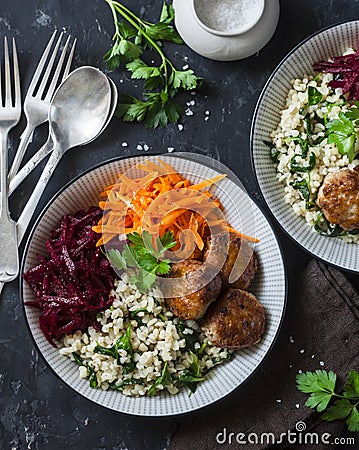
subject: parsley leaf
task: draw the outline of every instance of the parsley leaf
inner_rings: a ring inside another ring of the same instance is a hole
[[[125,95],[121,95],[123,96],[119,96],[120,102],[117,106],[116,114],[120,117],[122,117],[124,121],[130,122],[131,121],[136,121],[140,122],[144,120],[148,109],[148,105],[147,103],[136,98],[131,96]]]
[[[179,119],[182,112],[182,108],[177,104],[171,101],[167,101],[164,105],[162,102],[155,101],[149,104],[147,115],[146,128],[156,128],[159,126],[164,126],[170,123],[176,123]]]
[[[342,394],[335,393],[336,377],[333,371],[327,372],[320,369],[315,372],[309,372],[298,374],[296,378],[297,384],[297,388],[301,391],[310,395],[305,405],[316,410],[319,412],[323,412],[322,419],[328,421],[341,420],[346,419],[346,423],[350,431],[359,431],[359,413],[358,409],[359,401],[359,373],[353,369],[350,373]],[[330,406],[329,404],[333,398],[337,398]]]
[[[176,245],[173,234],[171,231],[167,231],[160,239],[160,241],[165,250],[168,250]]]
[[[165,3],[164,2],[160,17],[160,22],[170,24],[173,22],[175,16],[175,12],[173,6]]]
[[[340,419],[344,419],[352,412],[353,406],[350,402],[349,400],[342,399],[340,400],[336,400],[332,406],[328,407],[327,411],[322,415],[322,418],[327,421],[332,421]]]
[[[155,128],[178,122],[184,109],[172,100],[179,90],[193,90],[200,86],[201,79],[190,69],[183,71],[176,70],[173,64],[164,53],[162,43],[168,41],[178,44],[184,44],[173,24],[175,12],[173,6],[164,3],[159,22],[153,23],[143,20],[119,1],[115,0],[106,0],[112,12],[114,19],[115,33],[113,37],[113,47],[105,54],[104,59],[110,71],[114,70],[124,64],[127,70],[131,71],[131,78],[144,81],[144,88],[143,99],[138,98],[127,95],[118,102],[117,114],[125,121],[145,122],[146,128]],[[156,53],[160,60],[159,65],[149,65],[140,57],[146,48]]]
[[[349,109],[345,114],[346,117],[351,120],[354,121],[358,119],[359,119],[359,108],[357,107],[353,107]]]
[[[334,143],[338,149],[339,153],[342,155],[347,155],[350,163],[352,162],[355,156],[355,149],[356,135],[353,122],[347,118],[345,114],[341,112],[339,115],[339,119],[334,119],[327,123],[326,127],[328,136],[328,143]]]
[[[172,73],[172,78],[170,79],[173,87],[175,89],[183,88],[185,90],[191,90],[196,88],[198,81],[198,77],[195,76],[193,70],[189,69],[184,71],[180,71],[174,70]]]
[[[127,244],[125,244],[122,251],[122,256],[126,262],[127,266],[131,268],[135,268],[139,267],[138,259],[138,255],[136,253],[135,249],[131,246]]]
[[[110,71],[114,71],[115,70],[120,66],[123,59],[116,51],[115,47],[112,47],[104,56],[104,62],[105,60],[107,66]]]
[[[335,388],[336,380],[336,375],[333,371],[327,372],[322,370],[318,370],[315,372],[309,372],[302,373],[297,375],[296,379],[299,390],[305,393],[322,392],[329,392],[333,393]]]
[[[134,245],[136,251],[139,252],[145,249],[146,247],[145,248],[143,237],[137,232],[132,232],[134,233],[130,233],[127,235],[127,239]],[[143,235],[144,236],[146,232],[144,232]],[[147,234],[149,234],[148,231]]]
[[[147,80],[149,78],[154,77],[158,77],[160,74],[160,69],[157,67],[150,66],[146,65],[144,61],[139,58],[138,58],[126,64],[126,68],[131,72],[132,72],[131,78],[134,79],[143,79]]]
[[[131,25],[124,21],[121,21],[117,23],[118,27],[118,28],[121,35],[124,39],[129,39],[133,38],[137,36],[137,32]]]
[[[152,38],[158,41],[159,40],[169,41],[178,44],[184,44],[181,38],[173,26],[167,23],[163,22],[159,22],[159,23],[148,25],[145,28],[146,33]]]
[[[143,293],[148,291],[153,285],[155,283],[156,277],[155,273],[149,272],[143,269],[141,269],[135,272],[137,273],[132,277],[131,276],[131,281],[139,290],[139,291]]]
[[[113,266],[121,270],[131,269],[135,269],[131,278],[131,282],[142,292],[146,292],[152,287],[156,280],[156,276],[168,274],[170,270],[170,261],[163,258],[163,253],[177,244],[172,233],[167,231],[162,238],[157,238],[154,247],[153,237],[147,231],[143,231],[142,235],[136,232],[127,235],[129,242],[123,246],[122,254],[118,249],[111,249],[107,251],[107,257]]]
[[[111,263],[112,265],[121,270],[126,269],[127,265],[125,259],[117,249],[109,249],[107,252],[107,258]]]
[[[155,267],[156,268],[158,264],[157,260],[152,254],[148,253],[145,253],[141,255],[141,257],[138,262],[141,268],[142,268],[146,271],[153,271]]]
[[[153,97],[149,98],[149,92],[146,96],[146,101],[142,101],[134,97],[128,96],[125,97],[125,103],[119,103],[116,111],[117,115],[123,118],[123,120],[128,122],[135,121],[141,122],[145,120],[146,128],[156,128],[159,126],[164,126],[170,123],[176,123],[179,119],[182,113],[182,107],[173,101],[157,95]],[[157,77],[151,79],[157,81]]]
[[[349,400],[345,399],[335,401],[333,405],[328,408],[326,412],[322,416],[323,420],[330,421],[345,419],[348,426],[349,431],[355,432],[359,431],[359,415],[358,408],[352,404]]]
[[[357,397],[359,401],[359,373],[354,370],[353,370],[349,373],[349,377],[344,387],[344,396],[347,397],[352,398]]]
[[[322,370],[317,370],[315,373],[309,372],[297,375],[297,381],[298,389],[303,392],[311,394],[305,405],[314,409],[320,412],[326,408],[331,399],[334,392],[336,380],[336,375],[332,372],[328,373]]]
[[[356,432],[358,432],[359,430],[359,413],[357,405],[356,407],[353,407],[352,411],[348,418],[347,418],[346,422],[348,426],[349,431]]]
[[[170,270],[170,266],[169,261],[165,260],[163,260],[159,262],[156,267],[156,273],[159,275],[166,275],[168,274]]]

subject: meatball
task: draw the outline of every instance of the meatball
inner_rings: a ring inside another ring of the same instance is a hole
[[[238,289],[229,289],[226,293],[222,294],[219,298],[208,310],[203,320],[202,329],[213,345],[224,348],[237,349],[251,346],[259,342],[265,330],[265,316],[264,309],[254,295],[246,291]]]
[[[192,259],[173,264],[170,272],[169,277],[178,279],[175,283],[171,284],[170,298],[166,298],[166,302],[170,310],[178,317],[185,320],[195,320],[203,317],[209,305],[216,300],[221,290],[221,279],[218,274],[213,277],[209,270],[205,271],[203,264],[200,261]]]
[[[204,254],[204,260],[208,263],[215,267],[221,267],[220,274],[222,281],[222,287],[225,288],[231,287],[241,289],[248,289],[255,276],[258,269],[258,261],[257,254],[248,243],[248,242],[233,233],[220,233],[208,238]],[[232,269],[233,272],[231,276]]]
[[[353,230],[359,228],[359,167],[352,170],[346,168],[338,171],[327,174],[321,187],[318,194],[317,203],[322,210],[326,218],[330,223],[339,225],[345,230]]]

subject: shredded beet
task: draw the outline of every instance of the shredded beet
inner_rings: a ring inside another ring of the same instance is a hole
[[[313,67],[315,71],[325,73],[330,73],[334,74],[335,79],[329,83],[329,86],[335,88],[342,88],[344,94],[348,93],[348,100],[359,100],[359,49],[355,53],[343,56],[334,57],[329,61],[322,61],[315,63]]]
[[[41,328],[49,342],[55,346],[54,339],[59,340],[63,335],[72,333],[78,330],[85,332],[90,325],[98,329],[97,313],[110,307],[114,299],[109,296],[114,284],[115,274],[109,261],[96,246],[99,236],[91,227],[97,224],[103,213],[99,207],[91,207],[87,212],[80,211],[73,215],[66,215],[62,218],[60,226],[53,231],[51,238],[45,243],[51,258],[46,259],[37,254],[40,264],[23,274],[23,278],[28,282],[36,297],[35,301],[28,302],[24,304],[40,309],[42,313],[39,320]]]

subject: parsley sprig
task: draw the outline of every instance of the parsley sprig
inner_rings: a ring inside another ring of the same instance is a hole
[[[341,394],[335,393],[335,388],[337,377],[335,373],[331,371],[327,372],[323,370],[316,370],[318,371],[298,374],[296,378],[297,386],[299,390],[310,395],[305,405],[310,408],[316,409],[319,412],[323,412],[322,419],[326,421],[332,421],[341,419],[345,419],[349,430],[352,431],[359,431],[359,373],[354,370],[351,371]]]
[[[349,111],[347,114],[340,111],[338,119],[334,119],[327,123],[326,126],[328,137],[328,143],[333,143],[337,146],[338,150],[341,155],[347,155],[350,163],[355,157],[355,145],[357,137],[353,121],[354,120],[347,117],[348,113],[350,118],[353,114],[353,111]]]
[[[123,245],[122,253],[117,249],[109,249],[106,255],[113,266],[120,270],[133,269],[134,274],[131,278],[131,282],[142,292],[146,292],[152,287],[155,282],[157,275],[163,275],[168,274],[170,267],[170,261],[163,258],[165,252],[177,244],[171,232],[166,232],[162,237],[158,237],[154,241],[152,235],[144,230],[141,236],[138,232],[128,234],[127,238],[130,242]]]
[[[144,121],[147,128],[154,128],[177,122],[182,114],[182,107],[172,99],[181,89],[187,91],[195,89],[199,84],[201,79],[194,74],[193,70],[177,70],[172,62],[166,56],[162,48],[163,41],[168,41],[178,44],[183,43],[173,24],[175,12],[173,6],[164,3],[160,18],[158,23],[152,23],[141,19],[134,13],[120,2],[112,0],[105,0],[111,8],[114,20],[115,32],[113,38],[114,44],[104,57],[109,70],[114,70],[123,64],[131,73],[131,78],[144,80],[144,90],[143,99],[128,95],[121,95],[117,111],[118,115],[126,121],[135,121],[140,122]],[[160,65],[149,65],[140,57],[147,48],[153,51],[159,56]]]

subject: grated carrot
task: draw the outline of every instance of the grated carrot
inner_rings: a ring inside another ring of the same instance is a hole
[[[156,162],[150,161],[136,165],[136,169],[147,173],[142,177],[130,178],[125,174],[119,174],[117,182],[105,187],[100,195],[101,200],[98,205],[104,212],[103,216],[93,230],[102,234],[96,246],[104,245],[120,234],[127,234],[131,232],[137,232],[141,234],[143,229],[155,233],[159,228],[160,236],[168,231],[172,232],[177,243],[173,250],[184,251],[183,244],[193,239],[199,252],[203,250],[205,240],[210,233],[211,228],[233,232],[244,239],[253,242],[260,242],[257,238],[244,235],[231,227],[220,213],[224,210],[223,205],[207,188],[223,179],[227,175],[221,174],[194,184],[176,171],[171,165],[160,159],[156,159]],[[192,232],[180,235],[187,230]]]

